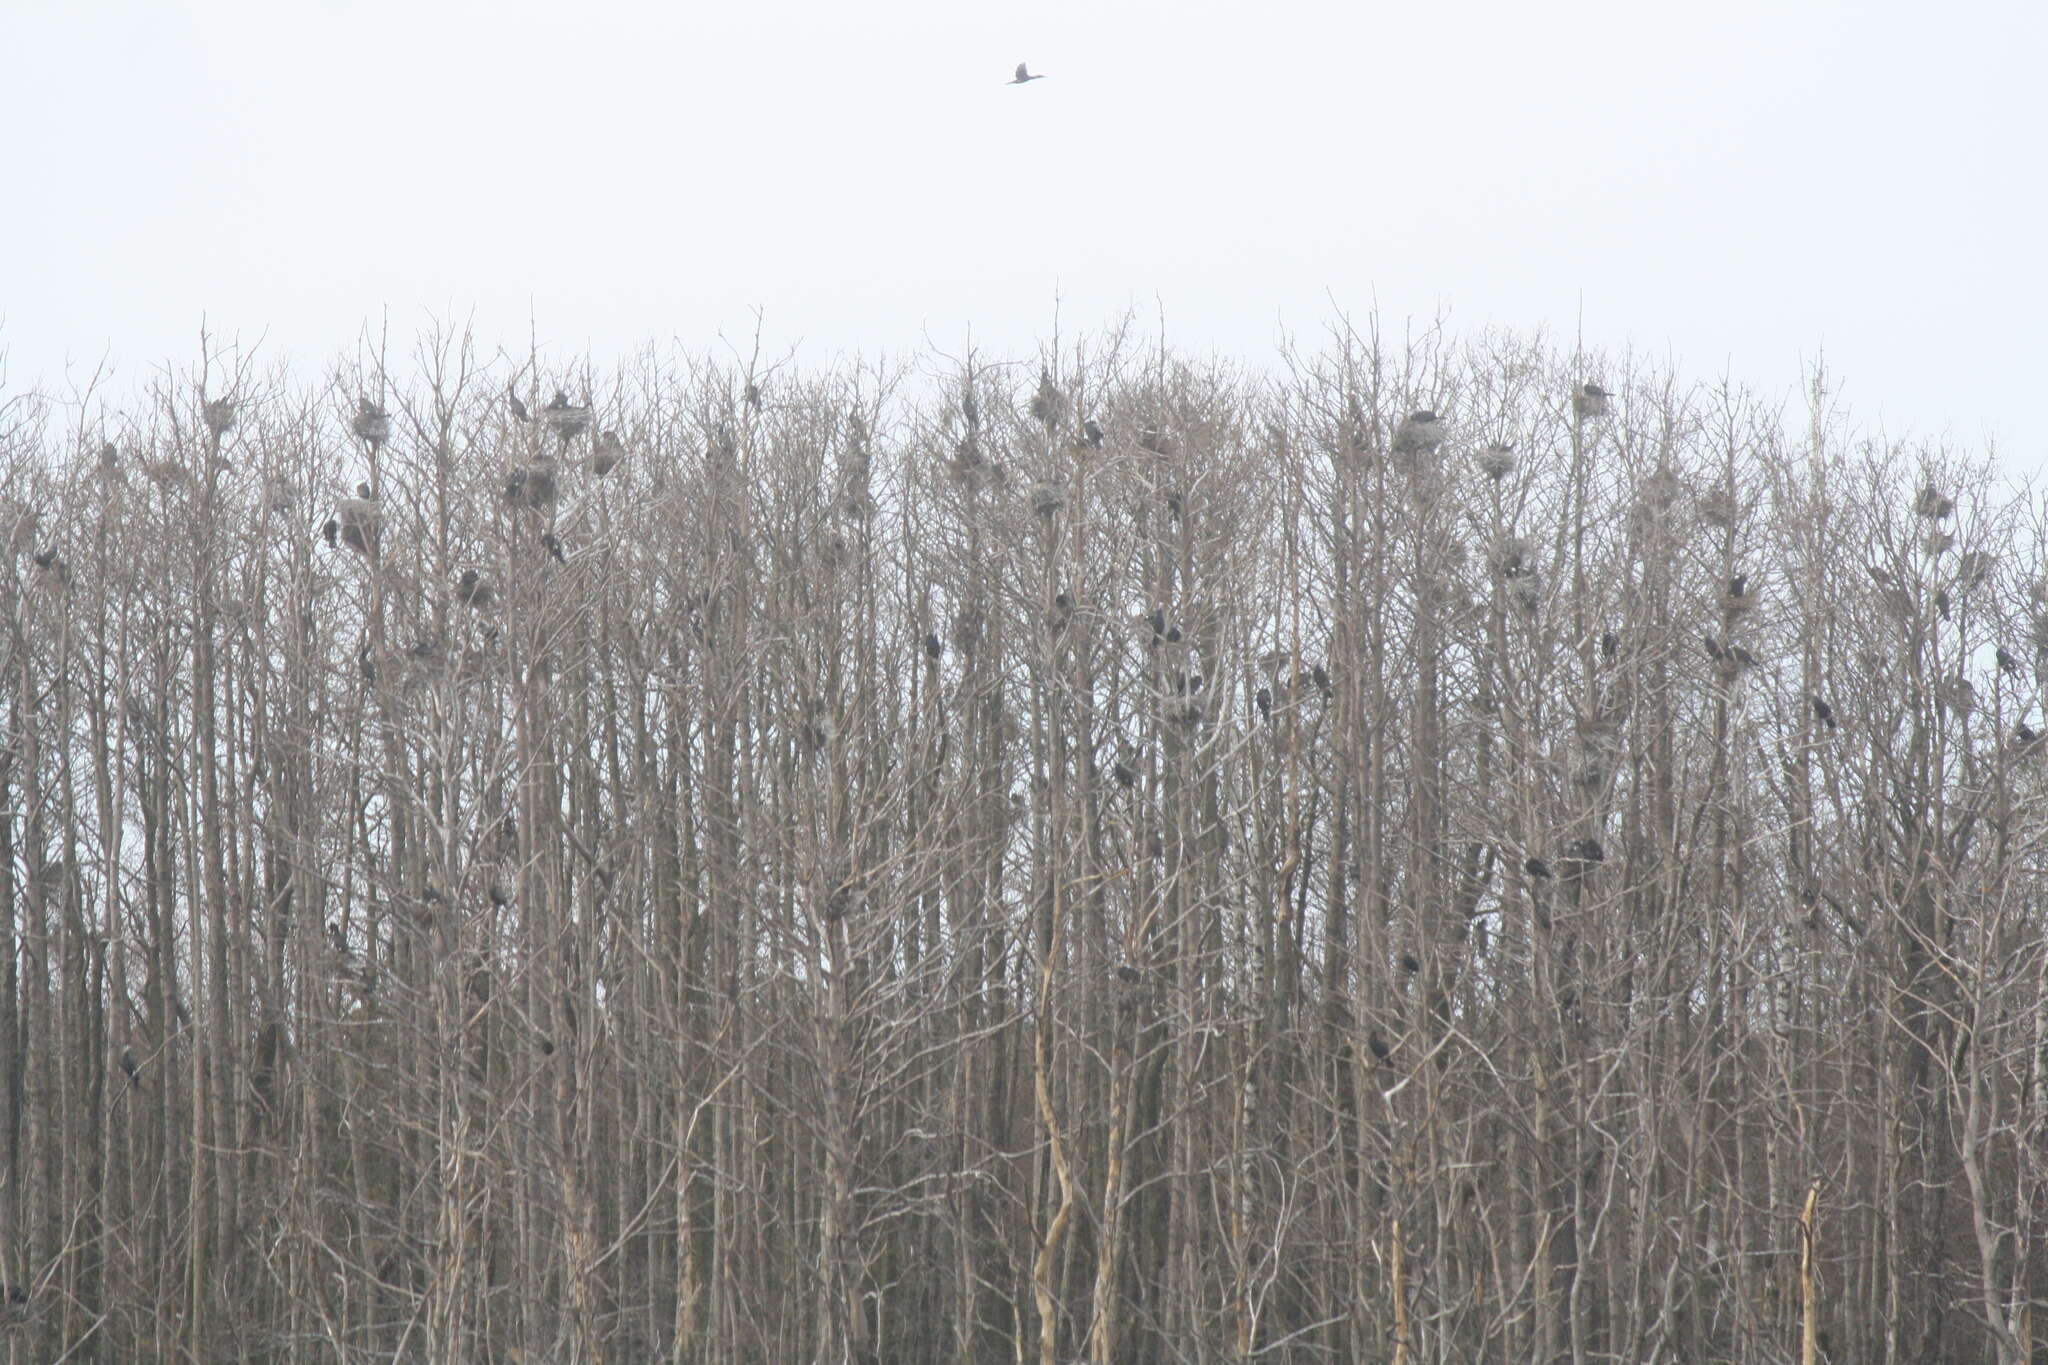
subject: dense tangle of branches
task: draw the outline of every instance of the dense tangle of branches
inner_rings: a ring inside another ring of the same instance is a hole
[[[125,408],[14,398],[0,428],[0,1149],[0,1335],[31,1358],[189,1361],[1345,1361],[2029,1361],[2048,1276],[2041,1240],[2048,1124],[2040,685],[2048,633],[2041,505],[1953,451],[1851,439],[1818,384],[1795,427],[1746,396],[1498,337],[1392,346],[1343,330],[1260,375],[1186,361],[1112,334],[1011,363],[932,356],[897,373],[643,358],[612,375],[479,360],[458,337],[338,369],[318,386],[214,354]],[[1798,1282],[1799,1209],[1818,1183],[1812,1289]]]

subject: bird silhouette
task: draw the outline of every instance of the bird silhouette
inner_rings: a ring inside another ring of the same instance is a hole
[[[1596,383],[1589,382],[1582,385],[1573,395],[1573,407],[1575,415],[1580,418],[1594,418],[1606,415],[1609,409],[1610,393]]]
[[[1523,867],[1526,874],[1532,878],[1540,880],[1549,879],[1552,875],[1551,869],[1545,860],[1539,857],[1532,856],[1525,859]]]
[[[1383,1063],[1387,1061],[1391,1054],[1391,1050],[1378,1031],[1374,1030],[1368,1036],[1368,1048],[1376,1060]]]
[[[1837,720],[1829,703],[1816,692],[1808,695],[1816,717],[1831,730],[1838,728]]]
[[[590,461],[590,470],[599,477],[610,473],[624,457],[625,449],[622,441],[613,431],[604,431],[598,438],[595,451]]]
[[[508,388],[507,400],[511,411],[515,419],[523,423],[530,420],[530,414],[527,408],[516,392]]]
[[[2020,662],[2005,647],[2001,646],[1995,650],[1995,657],[1997,666],[2000,671],[2010,676],[2019,676],[2021,671]]]
[[[936,632],[928,632],[923,643],[925,655],[929,661],[936,662],[942,657],[943,649],[942,643]]]
[[[1098,450],[1102,448],[1105,437],[1104,429],[1092,418],[1083,423],[1084,444],[1090,449]]]
[[[1031,81],[1044,78],[1043,73],[1037,74],[1028,73],[1026,62],[1021,62],[1016,66],[1014,79],[1007,83],[1021,85]]]
[[[1134,787],[1138,776],[1131,768],[1121,761],[1113,763],[1113,774],[1116,780],[1122,787],[1129,788]]]
[[[481,610],[490,607],[495,599],[494,590],[482,580],[478,570],[471,568],[463,571],[457,586],[457,595],[467,605]]]

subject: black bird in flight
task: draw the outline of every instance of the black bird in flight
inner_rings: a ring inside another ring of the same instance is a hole
[[[1030,74],[1027,69],[1027,63],[1021,62],[1017,65],[1014,79],[1008,84],[1024,84],[1030,81],[1044,78],[1043,74]]]

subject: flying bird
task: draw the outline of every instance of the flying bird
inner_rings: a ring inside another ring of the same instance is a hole
[[[1033,80],[1045,78],[1043,73],[1037,74],[1028,73],[1026,62],[1020,62],[1016,67],[1014,79],[1007,83],[1021,85]]]

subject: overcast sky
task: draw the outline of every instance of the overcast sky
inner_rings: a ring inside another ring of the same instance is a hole
[[[1999,446],[2014,470],[2048,471],[2048,4],[1718,0],[1700,4],[1425,0],[1421,3],[726,0],[440,3],[435,0],[0,0],[0,125],[10,136],[0,204],[0,338],[7,391],[51,387],[108,356],[126,380],[195,356],[199,322],[317,372],[383,316],[407,340],[431,314],[523,349],[530,317],[553,357],[614,356],[651,340],[701,348],[750,333],[759,307],[771,344],[895,355],[931,342],[1025,351],[1050,329],[1056,296],[1069,330],[1136,308],[1186,350],[1267,358],[1284,330],[1311,342],[1337,305],[1358,315],[1544,330],[1787,395],[1823,350],[1854,418],[1876,428]],[[1020,88],[1003,84],[1019,59],[1049,76]]]

